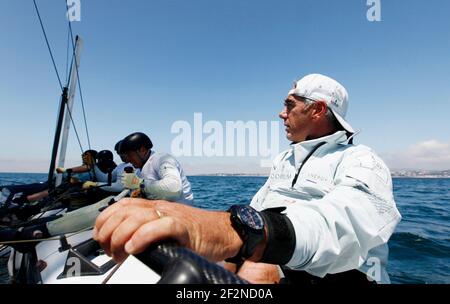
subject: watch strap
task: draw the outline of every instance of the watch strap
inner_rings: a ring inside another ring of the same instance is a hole
[[[288,263],[292,257],[296,244],[296,239],[295,230],[287,215],[280,213],[285,210],[285,206],[279,208],[275,208],[265,209],[260,213],[264,219],[267,229],[267,242],[266,247],[260,262],[280,265],[284,265]]]
[[[228,211],[230,213],[231,223],[233,227],[239,235],[243,243],[237,255],[233,257],[225,259],[226,262],[234,263],[240,265],[248,258],[252,256],[258,244],[258,238],[264,239],[264,228],[261,232],[261,237],[257,232],[250,229],[246,229],[245,224],[237,217],[236,212],[233,212],[233,208],[239,208],[243,207],[248,208],[253,208],[247,205],[232,205]],[[259,212],[259,214],[264,221],[264,219]],[[256,210],[253,211],[257,212]]]

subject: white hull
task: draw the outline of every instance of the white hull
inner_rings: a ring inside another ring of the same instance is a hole
[[[39,273],[42,284],[156,284],[161,277],[133,256],[128,257],[121,265],[115,265],[109,268],[105,273],[97,275],[82,275],[81,266],[82,261],[74,257],[68,257],[70,250],[59,251],[61,244],[60,240],[44,241],[36,246],[36,254],[39,265],[45,265]],[[78,234],[67,237],[67,243],[73,248],[85,241],[92,239],[92,229]],[[23,256],[22,254],[17,252],[15,254],[12,248],[8,267],[11,276],[15,257],[15,273],[19,270]],[[111,258],[104,254],[96,256],[94,255],[86,256],[87,260],[100,267],[112,260]],[[67,276],[62,275],[66,267]]]
[[[35,249],[36,259],[39,266],[40,270],[33,266],[38,274],[36,283],[51,284],[97,284],[106,283],[110,284],[117,283],[125,284],[132,283],[153,284],[157,282],[161,277],[133,256],[131,256],[119,266],[113,264],[111,258],[99,251],[92,241],[92,229],[76,233],[69,233],[61,237],[63,242],[59,239],[43,241],[36,245]],[[22,266],[23,255],[11,248],[8,264],[9,273],[11,277],[18,273]],[[84,267],[86,264],[95,265],[93,268],[107,264],[108,266],[101,269],[97,269],[99,274],[91,275],[87,275]],[[56,214],[62,214],[66,212],[66,209],[50,210],[33,218],[44,218]],[[122,193],[114,197],[109,197],[105,200],[111,200],[112,198],[117,201],[129,193],[125,189]],[[83,245],[87,242],[89,245],[87,250],[83,250]],[[32,266],[24,266],[29,268]]]
[[[190,251],[184,248],[168,243],[147,250],[136,257],[130,256],[120,265],[115,264],[92,238],[92,228],[85,230],[79,226],[79,232],[69,233],[56,238],[39,242],[30,253],[22,254],[11,249],[10,258],[8,262],[8,270],[14,282],[34,284],[38,283],[47,284],[129,284],[182,283],[208,283],[231,284],[242,283],[242,280],[216,264],[212,263]],[[102,207],[112,199],[116,202],[128,194],[129,190],[125,190],[117,196],[107,198],[99,202]],[[44,217],[65,212],[65,210],[61,209],[44,212],[40,217]],[[75,214],[71,216],[85,216],[89,218],[89,214]],[[97,213],[99,207],[97,204],[94,209]],[[158,274],[164,272],[164,279]]]
[[[156,284],[161,277],[132,256],[119,266],[112,267],[105,273],[101,275],[79,276],[79,265],[77,261],[67,259],[69,250],[59,252],[60,241],[52,241],[39,244],[36,248],[38,260],[44,261],[48,266],[41,272],[42,284],[100,284],[105,283],[112,284],[116,283],[125,284],[137,283],[146,284]],[[73,246],[92,238],[92,230],[90,230],[67,238],[68,243]],[[103,254],[98,256],[88,259],[99,267],[111,260],[107,255]],[[69,273],[69,277],[65,278],[60,277],[64,270],[66,263],[72,268]],[[115,273],[108,279],[113,271]]]

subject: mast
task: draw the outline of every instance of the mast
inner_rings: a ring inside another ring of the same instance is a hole
[[[57,155],[59,156],[58,163],[58,167],[64,167],[66,152],[67,150],[68,138],[70,127],[71,116],[76,89],[78,81],[78,72],[79,68],[81,51],[83,46],[83,41],[77,34],[75,41],[75,56],[72,62],[70,77],[68,81],[68,87],[63,88],[63,95],[61,99],[60,111],[59,113],[52,154],[52,158],[49,173],[49,188],[52,188],[56,159]],[[58,174],[54,186],[58,186],[62,180],[62,174]],[[60,140],[59,153],[57,153]]]
[[[58,149],[58,145],[61,133],[61,129],[63,121],[65,106],[67,102],[67,94],[68,90],[67,87],[64,87],[62,92],[59,110],[58,118],[55,133],[53,145],[52,154],[48,176],[48,185],[49,189],[53,189],[54,187],[53,179],[55,168],[56,158]]]

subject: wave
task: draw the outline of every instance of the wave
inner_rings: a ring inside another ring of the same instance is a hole
[[[435,239],[428,238],[415,234],[408,232],[397,232],[399,233],[394,233],[389,241],[389,246],[391,254],[400,255],[404,257],[410,256],[416,260],[418,255],[430,258],[449,258],[450,248],[450,239],[439,240]]]

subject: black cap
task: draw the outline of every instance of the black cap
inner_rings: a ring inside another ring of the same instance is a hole
[[[98,162],[99,161],[111,160],[112,162],[113,158],[113,153],[111,151],[107,150],[103,150],[99,152],[98,151],[96,158]]]
[[[139,132],[135,132],[125,137],[122,141],[120,145],[120,152],[122,153],[130,151],[135,151],[141,148],[141,147],[145,147],[146,149],[150,149],[154,146],[153,145],[150,139],[146,134]]]

